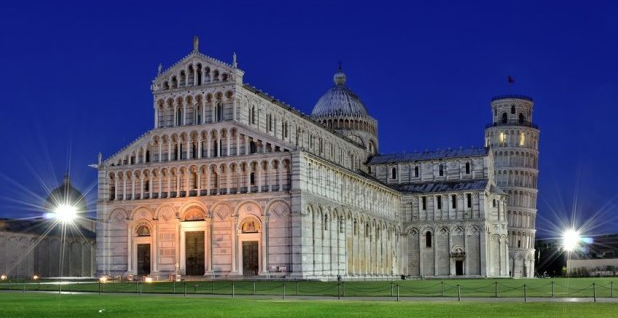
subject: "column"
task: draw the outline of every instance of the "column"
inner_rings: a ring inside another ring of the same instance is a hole
[[[197,158],[200,159],[202,158],[202,145],[203,141],[202,138],[202,134],[198,135],[198,142],[197,149],[198,155],[197,153]]]
[[[262,238],[261,236],[262,242],[262,273],[267,275],[269,271],[268,266],[268,260],[269,252],[268,245],[269,247],[268,241],[269,223],[269,218],[266,214],[263,218],[262,223],[263,228],[262,229]]]
[[[233,274],[238,274],[237,265],[238,243],[238,233],[237,229],[238,221],[238,216],[234,216],[233,218],[232,227],[233,227],[232,232],[232,261],[232,266],[231,273]]]

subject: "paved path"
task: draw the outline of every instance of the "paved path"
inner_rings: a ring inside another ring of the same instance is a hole
[[[389,301],[393,302],[397,301],[406,302],[483,302],[488,303],[505,302],[518,303],[529,302],[576,303],[595,302],[595,298],[589,297],[558,297],[554,298],[546,297],[529,297],[525,299],[522,297],[513,298],[499,297],[463,297],[459,299],[456,297],[398,297],[364,297],[342,297],[340,298],[332,296],[304,296],[286,295],[285,298],[281,295],[236,295],[233,297],[230,295],[195,294],[189,293],[166,294],[144,293],[140,294],[134,293],[103,293],[103,295],[116,295],[142,297],[179,297],[202,298],[224,298],[261,299],[279,299],[294,300],[313,301],[318,300],[337,301],[341,300],[346,301]],[[603,303],[618,303],[618,298],[597,298],[596,302]],[[62,294],[79,295],[93,295],[98,293],[88,292],[62,292]],[[58,291],[28,291],[25,293],[37,293],[58,294]],[[23,293],[23,291],[13,290],[2,290],[0,293]]]

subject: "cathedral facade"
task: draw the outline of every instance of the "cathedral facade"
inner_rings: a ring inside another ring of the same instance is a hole
[[[497,99],[496,104],[523,104],[502,123],[501,106],[496,106],[494,122],[487,130],[485,147],[393,155],[379,155],[378,124],[355,93],[346,86],[346,75],[340,70],[334,76],[335,85],[319,99],[309,116],[242,82],[244,72],[237,67],[236,58],[228,64],[200,53],[195,40],[193,51],[167,70],[160,70],[152,85],[154,117],[154,128],[98,165],[97,240],[96,264],[98,275],[246,277],[317,279],[338,279],[390,278],[405,275],[416,277],[492,277],[525,276],[534,271],[526,261],[534,256],[533,245],[513,245],[513,241],[526,237],[534,242],[534,210],[520,205],[511,213],[510,190],[534,194],[527,199],[536,201],[535,183],[525,190],[518,184],[505,190],[497,182],[510,186],[510,172],[536,174],[536,148],[529,146],[525,153],[535,157],[534,167],[521,167],[519,162],[499,161],[519,144],[499,143],[500,133],[519,129],[518,114],[525,109],[525,124],[531,123],[531,99],[509,96]],[[513,215],[524,213],[533,220],[512,230]],[[522,125],[525,134],[537,133],[536,126]],[[497,159],[496,148],[505,146]]]

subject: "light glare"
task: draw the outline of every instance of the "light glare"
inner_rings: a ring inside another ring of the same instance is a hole
[[[59,205],[55,210],[55,218],[64,223],[71,223],[77,216],[77,211],[76,207],[69,205]]]
[[[575,229],[571,229],[566,231],[565,231],[563,235],[563,247],[567,252],[571,252],[575,250],[579,245],[580,239],[581,239],[579,231],[573,230]]]

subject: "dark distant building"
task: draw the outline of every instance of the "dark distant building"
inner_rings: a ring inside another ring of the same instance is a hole
[[[576,276],[614,276],[618,274],[618,234],[608,234],[583,238],[579,243],[579,247],[569,254],[562,248],[562,238],[540,239],[536,240],[537,262],[538,275],[558,276],[565,275]]]
[[[37,275],[41,277],[56,277],[60,276],[79,277],[94,277],[95,237],[93,220],[81,218],[70,224],[65,224],[66,234],[62,235],[62,224],[55,219],[41,218],[24,220],[16,219],[0,219],[0,273],[10,278],[28,278]],[[63,183],[51,192],[46,201],[45,207],[46,211],[53,211],[55,207],[68,204],[74,207],[79,214],[86,211],[86,202],[82,194],[72,186],[67,175]]]

